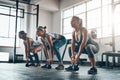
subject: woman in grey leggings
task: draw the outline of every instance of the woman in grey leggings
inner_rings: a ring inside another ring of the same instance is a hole
[[[83,53],[87,54],[91,63],[92,67],[88,72],[90,74],[94,74],[92,73],[96,74],[97,72],[97,70],[95,66],[96,66],[95,57],[94,59],[94,54],[98,52],[99,51],[99,47],[97,43],[96,42],[92,40],[91,36],[88,34],[87,29],[82,26],[82,19],[78,18],[80,17],[74,16],[73,15],[71,22],[72,27],[76,30],[74,32],[73,30],[72,37],[72,45],[69,49],[69,57],[70,55],[72,65],[65,69],[68,71],[78,71],[79,69],[78,65],[79,63],[78,61],[81,54]]]

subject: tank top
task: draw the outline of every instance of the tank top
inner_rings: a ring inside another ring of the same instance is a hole
[[[90,44],[95,45],[99,52],[99,46],[97,42],[96,42],[92,39],[90,34],[88,34],[87,39],[86,45]],[[74,33],[75,45],[79,47],[82,42],[83,38],[82,31],[80,34],[80,39],[78,40],[75,39],[75,31]]]
[[[74,30],[74,35],[75,43],[76,45],[80,45],[82,43],[83,37],[82,32],[80,32],[80,39],[78,40],[76,40],[75,36],[75,32]],[[90,34],[88,34],[87,39],[86,45],[92,42],[90,41],[92,40]]]
[[[24,39],[24,43],[26,46],[28,50],[29,46],[30,46],[30,51],[31,49],[32,51],[35,47],[39,46],[41,46],[43,45],[39,42],[34,42],[36,41],[32,40],[31,45],[28,44],[30,44],[29,40],[31,38],[29,38],[25,40]]]
[[[49,46],[49,43],[47,39],[48,36],[51,36],[52,38],[53,43],[56,42],[56,41],[61,39],[62,35],[54,33],[45,33],[45,36],[41,38],[44,42],[46,45],[47,46]]]

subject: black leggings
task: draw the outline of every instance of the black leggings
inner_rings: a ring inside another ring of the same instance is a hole
[[[33,55],[30,54],[29,58],[31,63],[37,63],[38,65],[39,61],[39,58],[37,53],[33,53]],[[34,62],[33,58],[34,56],[35,60]]]
[[[95,45],[91,44],[87,44],[83,50],[82,53],[84,54],[88,54],[89,59],[90,58],[94,58],[94,54],[95,54],[99,51],[99,47]],[[74,54],[76,55],[77,54],[79,50],[79,46],[75,46]],[[69,47],[68,51],[69,49],[69,56],[71,59],[72,54],[71,51],[71,47]]]

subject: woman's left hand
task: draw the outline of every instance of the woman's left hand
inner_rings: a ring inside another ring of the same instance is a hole
[[[54,60],[52,59],[48,59],[47,62],[49,64]]]
[[[75,63],[78,63],[79,57],[77,54],[75,57]]]

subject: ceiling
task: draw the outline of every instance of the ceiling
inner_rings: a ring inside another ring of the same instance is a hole
[[[27,3],[35,4],[39,4],[40,9],[44,9],[45,10],[55,12],[53,11],[58,11],[59,9],[59,5],[60,1],[59,3],[60,0],[20,0],[18,1],[22,4],[19,4],[19,7],[25,5],[21,3],[29,4]],[[8,7],[10,5],[11,6],[15,6],[16,2],[16,0],[0,0],[0,4],[5,4],[6,6],[6,3]]]

